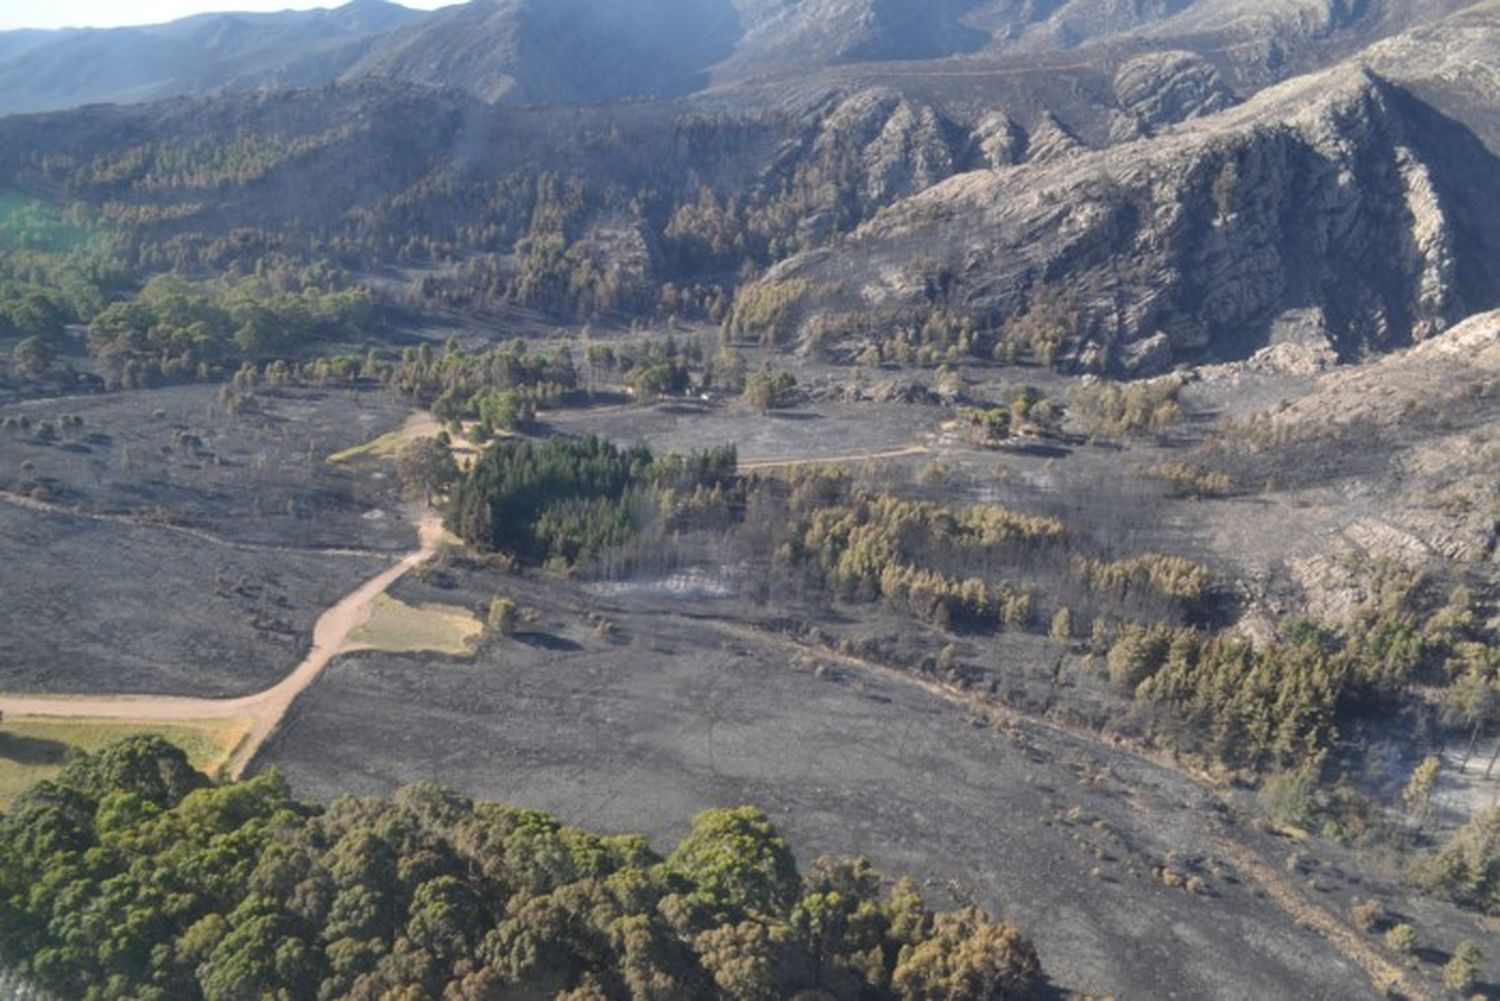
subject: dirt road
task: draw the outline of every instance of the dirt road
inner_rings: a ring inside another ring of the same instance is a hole
[[[0,712],[7,716],[119,719],[146,722],[177,722],[198,720],[241,718],[251,721],[251,730],[229,758],[228,772],[238,778],[297,698],[336,656],[354,649],[349,637],[368,617],[374,600],[387,591],[403,576],[435,554],[445,537],[440,517],[429,510],[418,521],[419,547],[385,570],[366,581],[326,611],[315,623],[312,646],[305,658],[279,683],[261,692],[237,698],[215,699],[144,695],[37,696],[0,694]]]
[[[781,468],[794,468],[821,465],[840,465],[907,457],[928,454],[932,448],[923,444],[914,444],[897,449],[821,457],[797,458],[766,458],[746,459],[739,462],[737,467],[742,471],[752,471]]]

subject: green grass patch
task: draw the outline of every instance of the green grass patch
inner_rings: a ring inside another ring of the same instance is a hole
[[[327,461],[331,463],[341,463],[363,458],[388,459],[396,457],[407,442],[406,434],[398,430],[384,434],[373,440],[329,456]]]
[[[159,735],[181,748],[195,767],[211,775],[223,766],[248,732],[249,722],[237,719],[192,721],[172,723],[107,719],[24,717],[9,717],[0,722],[0,810],[8,809],[15,797],[38,782],[54,777],[63,769],[72,750],[92,752],[125,737],[142,734]]]
[[[435,652],[453,655],[471,654],[483,631],[483,624],[470,612],[462,607],[436,604],[408,605],[385,594],[375,598],[369,620],[355,630],[350,642],[357,646],[385,652]]]

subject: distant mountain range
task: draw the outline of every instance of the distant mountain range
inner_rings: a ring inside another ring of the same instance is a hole
[[[1163,38],[1191,39],[1189,47],[1208,56],[1232,84],[1258,86],[1346,53],[1434,14],[1465,6],[1460,0],[1269,0],[1248,4],[1235,0],[479,0],[425,14],[381,0],[355,0],[334,10],[204,14],[160,25],[109,29],[25,30],[0,33],[0,113],[54,110],[101,102],[127,103],[377,76],[461,89],[484,100],[517,103],[590,103],[691,94],[713,86],[769,80],[785,85],[823,71],[870,64],[954,62],[977,65],[1034,60],[1068,49],[1112,47],[1127,51],[1161,47]]]
[[[102,29],[26,30],[0,33],[0,111],[17,112],[51,110],[99,102],[131,103],[171,97],[274,86],[319,84],[341,76],[395,32],[422,22],[424,14],[381,0],[357,0],[337,9],[256,14],[204,14],[154,26]]]

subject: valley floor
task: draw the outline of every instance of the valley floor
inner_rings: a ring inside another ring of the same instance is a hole
[[[0,451],[45,472],[7,486],[6,566],[30,569],[11,578],[0,710],[26,713],[14,693],[167,693],[172,711],[141,716],[155,727],[210,715],[249,721],[230,765],[282,769],[299,789],[319,798],[388,792],[407,781],[430,780],[604,830],[641,831],[669,845],[702,808],[750,802],[763,806],[804,853],[864,854],[885,871],[918,875],[936,899],[972,900],[1020,923],[1035,939],[1056,988],[1131,998],[1380,997],[1374,983],[1401,983],[1408,997],[1428,996],[1429,977],[1402,968],[1346,919],[1354,899],[1377,894],[1415,912],[1437,946],[1489,933],[1449,906],[1409,897],[1385,870],[1347,854],[1263,832],[1240,793],[1202,782],[1190,768],[1096,736],[1121,706],[1093,669],[1026,633],[955,637],[956,651],[1001,698],[987,701],[922,676],[843,656],[787,634],[776,605],[747,593],[733,566],[672,568],[609,580],[503,573],[455,552],[410,575],[441,543],[430,518],[415,553],[386,459],[359,449],[401,425],[405,409],[393,397],[295,391],[267,395],[264,416],[244,421],[214,412],[207,390],[179,389],[68,402],[92,425],[95,406],[113,415],[109,439],[80,440],[78,450],[0,440]],[[1052,513],[1123,548],[1177,550],[1212,559],[1232,577],[1280,574],[1283,559],[1349,515],[1329,493],[1327,523],[1305,518],[1256,563],[1257,545],[1326,484],[1222,501],[1178,500],[1139,470],[1174,453],[1156,444],[1111,451],[1075,440],[1058,450],[983,452],[952,438],[939,406],[816,403],[763,418],[741,407],[661,406],[547,414],[555,431],[596,431],[664,450],[737,441],[745,468],[834,460],[916,493]],[[479,618],[499,594],[514,599],[523,616],[513,636],[458,643],[444,653],[359,650],[407,640],[352,638],[376,601]],[[882,635],[917,661],[947,640],[932,629],[881,612],[833,606],[796,610],[823,623],[832,637]],[[264,629],[242,633],[215,601],[254,621],[255,601],[276,607],[291,639],[266,645]],[[128,441],[158,465],[149,477],[120,465]],[[184,430],[205,442],[202,452],[160,447]],[[114,706],[119,702],[86,697],[73,708]],[[163,423],[157,401],[180,409]],[[247,492],[276,502],[245,507]]]

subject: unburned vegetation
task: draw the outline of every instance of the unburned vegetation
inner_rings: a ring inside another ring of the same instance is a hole
[[[240,720],[212,720],[171,723],[79,718],[11,717],[7,718],[0,736],[0,810],[9,810],[18,796],[42,781],[54,779],[80,754],[93,753],[127,737],[147,735],[162,739],[185,754],[190,766],[208,775],[217,775],[246,733],[248,724]]]
[[[428,651],[458,656],[470,653],[484,630],[484,624],[465,608],[433,604],[411,606],[383,595],[374,602],[370,619],[355,630],[350,641],[357,647],[398,653]]]
[[[0,940],[0,957],[51,990],[90,997],[129,993],[186,998],[228,998],[267,994],[303,997],[388,992],[496,997],[512,994],[590,997],[647,992],[686,998],[790,996],[806,989],[848,998],[1022,998],[1034,996],[1043,976],[1034,947],[1016,928],[972,906],[935,914],[909,879],[891,885],[865,862],[821,859],[801,872],[789,847],[760,811],[750,807],[705,811],[671,852],[660,856],[639,836],[602,836],[564,825],[545,813],[473,800],[429,784],[409,787],[390,800],[341,798],[326,810],[299,802],[275,772],[242,783],[212,784],[175,748],[160,740],[135,738],[80,759],[21,798],[0,822],[0,883],[9,899],[27,898],[10,912]],[[58,930],[85,900],[112,907],[119,919],[65,935]]]

